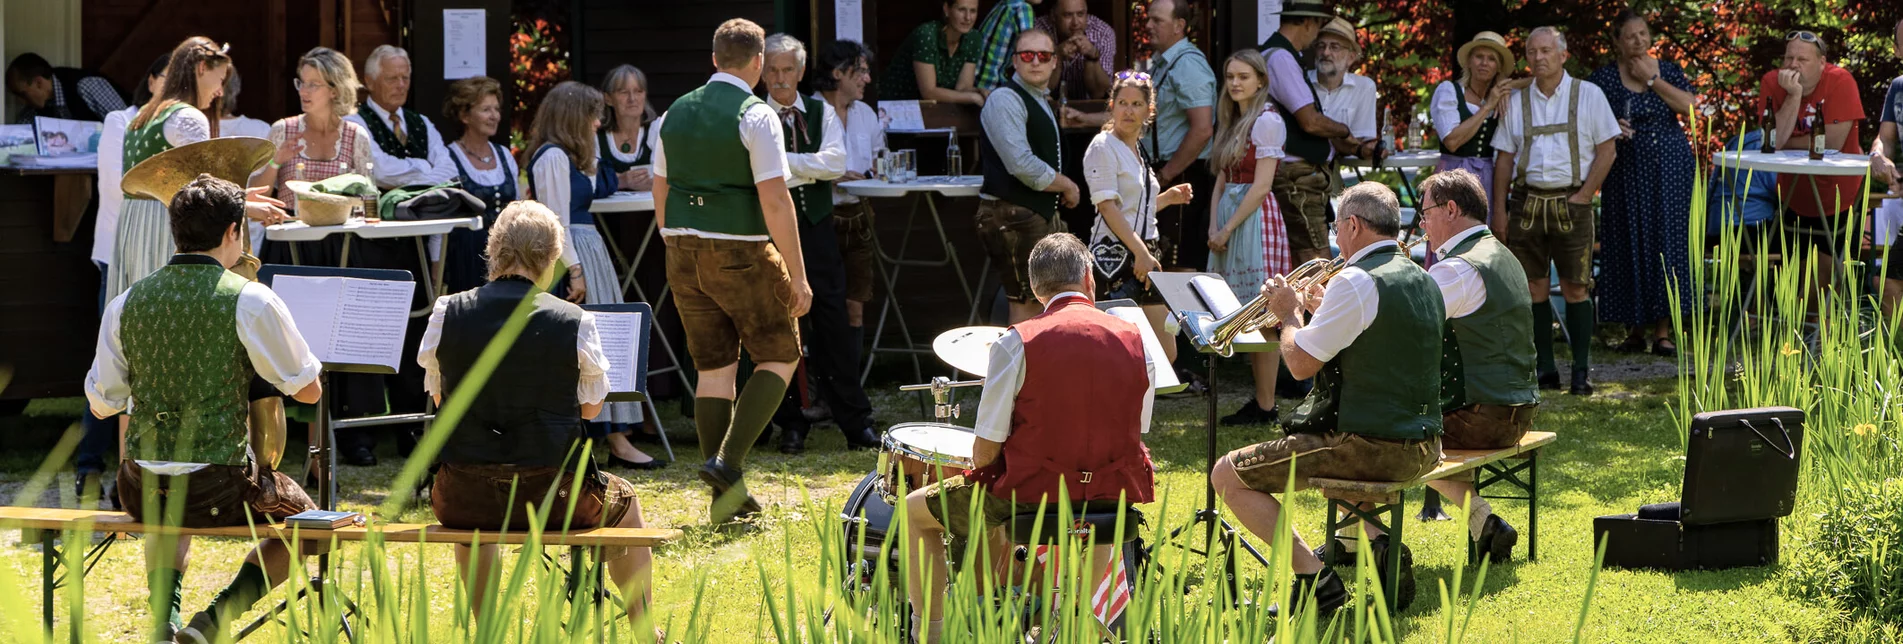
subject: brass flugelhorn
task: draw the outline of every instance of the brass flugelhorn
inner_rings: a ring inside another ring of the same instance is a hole
[[[272,158],[275,148],[269,140],[253,137],[233,137],[207,140],[176,147],[149,157],[126,172],[121,183],[123,193],[156,200],[169,206],[174,194],[202,174],[206,174],[235,183],[241,187],[246,186],[251,175],[264,167]],[[243,234],[244,252],[238,265],[230,269],[255,282],[261,262],[253,253],[250,244],[250,233]]]
[[[245,187],[252,174],[264,167],[272,158],[275,148],[269,140],[252,137],[233,137],[207,140],[181,146],[153,155],[127,171],[121,182],[121,190],[125,193],[159,201],[169,206],[175,194],[201,174],[208,174]],[[286,421],[281,398],[273,396],[249,402],[249,436],[252,455],[259,465],[275,469],[281,460],[286,444]],[[244,251],[238,264],[230,270],[256,282],[261,262],[251,251],[249,229],[241,229]]]
[[[1278,326],[1282,321],[1269,307],[1270,296],[1265,283],[1264,289],[1254,298],[1232,313],[1210,324],[1210,348],[1222,357],[1233,357],[1235,339],[1244,334]],[[1348,265],[1345,257],[1323,258],[1307,260],[1283,277],[1289,288],[1302,292],[1316,285],[1324,285]],[[1404,255],[1411,253],[1412,248],[1425,240],[1425,235],[1416,235],[1400,245],[1400,252]]]

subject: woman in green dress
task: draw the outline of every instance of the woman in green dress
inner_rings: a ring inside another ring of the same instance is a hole
[[[978,14],[978,0],[943,0],[944,20],[935,20],[920,25],[906,38],[893,58],[882,82],[879,98],[891,100],[932,100],[949,103],[964,103],[983,106],[984,94],[974,88],[976,65],[983,43],[964,38],[974,29]]]

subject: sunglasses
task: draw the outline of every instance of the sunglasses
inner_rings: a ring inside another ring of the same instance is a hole
[[[1054,51],[1018,51],[1016,54],[1018,61],[1028,64],[1041,64],[1050,62],[1055,56]]]
[[[1821,39],[1816,33],[1809,31],[1798,30],[1787,33],[1786,38],[1787,41],[1794,40],[1799,40],[1811,43],[1818,43]]]
[[[1144,72],[1127,70],[1118,72],[1114,78],[1119,81],[1126,80],[1147,81],[1151,81],[1151,76]]]

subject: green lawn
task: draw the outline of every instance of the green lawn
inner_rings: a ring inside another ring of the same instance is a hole
[[[1563,395],[1547,397],[1537,428],[1559,433],[1559,441],[1542,453],[1541,561],[1526,563],[1524,504],[1497,502],[1499,511],[1524,532],[1514,563],[1492,569],[1470,630],[1469,642],[1556,641],[1571,639],[1592,565],[1591,521],[1596,516],[1633,511],[1639,504],[1675,500],[1683,463],[1667,402],[1672,390],[1671,369],[1655,359],[1607,356],[1601,374],[1650,373],[1654,377],[1600,384],[1600,395],[1586,401]],[[749,485],[769,509],[755,527],[720,531],[706,526],[706,493],[687,463],[633,477],[649,525],[682,528],[688,537],[657,552],[656,597],[659,613],[684,619],[704,578],[716,642],[766,640],[759,568],[778,586],[787,572],[781,562],[790,540],[796,584],[832,583],[815,579],[815,543],[802,493],[836,507],[876,459],[871,453],[843,453],[843,439],[828,427],[818,430],[805,455],[787,458],[766,447],[751,461]],[[1600,574],[1584,634],[1589,641],[1777,641],[1834,639],[1838,613],[1783,593],[1777,568],[1670,574],[1607,570]],[[1147,439],[1159,469],[1159,498],[1168,498],[1170,508],[1144,507],[1153,524],[1143,532],[1147,541],[1188,515],[1203,498],[1203,400],[1159,400],[1156,426]],[[146,610],[138,544],[113,547],[87,581],[87,639],[99,641],[142,641]],[[1420,597],[1397,621],[1397,631],[1406,642],[1440,641],[1443,618],[1435,585],[1450,578],[1464,559],[1464,527],[1457,522],[1413,523],[1406,530],[1419,573]],[[14,437],[0,456],[0,498],[11,504],[71,505],[69,474],[39,499],[18,499],[22,483],[39,468],[45,451],[21,449],[18,437],[64,426],[81,410],[77,400],[37,401],[22,418],[0,419],[0,436]],[[447,548],[391,547],[393,564],[426,570],[432,587],[428,599],[436,641],[458,641],[464,636],[443,625],[455,622],[455,574]],[[31,626],[38,613],[39,549],[11,532],[0,536],[0,594],[11,584],[21,599],[0,597],[0,607],[29,612],[0,620]],[[186,610],[198,610],[228,580],[247,543],[199,540],[185,587]],[[399,466],[386,451],[382,467],[343,469],[340,485],[345,509],[368,511],[384,503]],[[889,383],[874,397],[884,423],[920,420],[920,406]],[[1318,494],[1296,494],[1296,526],[1317,537],[1324,509]],[[690,423],[667,402],[660,406],[682,457],[694,453]],[[1238,362],[1224,374],[1223,413],[1242,401],[1245,373]],[[1228,450],[1269,438],[1270,428],[1223,429],[1218,440]],[[429,521],[427,507],[412,507],[396,521]],[[293,458],[285,468],[296,472],[302,458]],[[354,564],[355,546],[343,553]]]

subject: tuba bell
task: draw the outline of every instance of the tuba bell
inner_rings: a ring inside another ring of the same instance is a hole
[[[1233,356],[1235,339],[1244,334],[1279,325],[1282,319],[1269,309],[1269,293],[1265,290],[1240,308],[1226,316],[1210,323],[1210,349],[1225,358]],[[1310,259],[1294,269],[1283,278],[1288,287],[1301,293],[1316,285],[1324,285],[1348,265],[1344,256],[1325,259]],[[1402,255],[1410,254],[1412,248],[1426,239],[1426,235],[1417,235],[1399,245]]]
[[[272,157],[275,148],[268,140],[254,137],[234,137],[208,140],[177,147],[151,156],[127,171],[122,180],[121,189],[128,194],[156,200],[169,205],[174,195],[202,173],[245,186],[251,175],[266,165]],[[250,402],[248,435],[254,460],[261,466],[276,469],[285,449],[286,425],[282,399],[274,396]],[[256,282],[261,262],[251,251],[249,233],[247,229],[241,235],[245,249],[237,266],[230,270]]]
[[[156,200],[169,205],[175,193],[203,173],[245,186],[251,175],[264,167],[272,158],[275,148],[268,140],[254,137],[232,137],[215,139],[184,145],[153,155],[127,171],[122,179],[121,188],[124,193]],[[245,248],[238,265],[230,269],[255,282],[261,263],[250,247],[250,234],[241,235]]]

